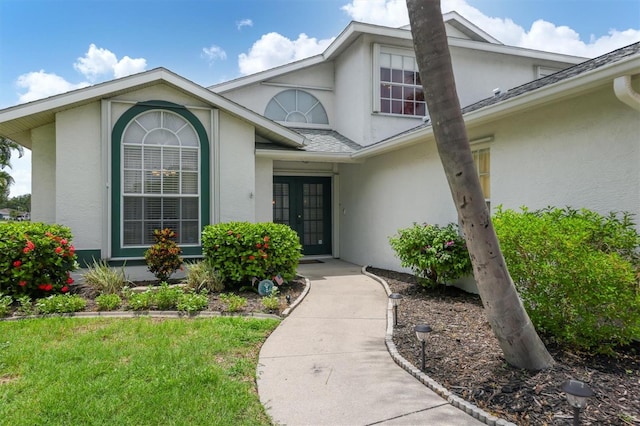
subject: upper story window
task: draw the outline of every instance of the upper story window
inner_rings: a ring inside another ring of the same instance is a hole
[[[305,91],[296,89],[289,89],[281,92],[274,96],[269,102],[265,110],[265,117],[275,121],[291,123],[316,124],[329,124],[327,114],[324,108],[320,102],[316,97]]]
[[[421,117],[426,115],[426,105],[417,64],[413,52],[409,50],[397,49],[376,45],[376,51],[378,75],[376,101],[378,105],[375,109],[381,113]]]

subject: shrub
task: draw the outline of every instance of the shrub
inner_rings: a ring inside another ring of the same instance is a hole
[[[163,282],[160,287],[152,291],[152,302],[158,310],[171,310],[175,309],[181,296],[185,293],[180,287],[176,286],[170,286],[165,282]]]
[[[458,225],[451,223],[444,227],[426,224],[420,225],[415,223],[412,227],[399,230],[397,235],[389,238],[390,243],[396,254],[401,261],[401,266],[410,268],[424,286],[434,286],[438,284],[446,284],[458,278],[468,275],[472,272],[471,263],[465,242],[458,232]]]
[[[58,225],[52,225],[35,222],[7,222],[0,224],[0,291],[13,295],[26,294],[32,296],[40,296],[66,292],[70,291],[73,280],[69,274],[77,267],[75,249],[71,243],[72,237],[69,228]]]
[[[224,283],[219,274],[212,265],[210,260],[204,260],[187,264],[185,283],[187,287],[197,292],[205,291],[209,292],[221,292],[224,288]]]
[[[122,300],[118,294],[112,293],[104,293],[106,294],[101,294],[96,297],[95,300],[99,311],[112,311],[118,309],[122,304]]]
[[[611,214],[605,217],[591,211],[551,208],[533,212],[525,209],[520,212],[499,208],[493,219],[503,252],[512,277],[532,321],[538,330],[563,343],[580,348],[605,352],[618,345],[623,345],[640,336],[640,306],[638,250],[640,239],[629,214]]]
[[[42,314],[63,313],[68,313],[81,311],[86,308],[86,300],[78,295],[63,294],[59,294],[36,300],[36,308],[38,312]]]
[[[119,293],[128,282],[125,276],[124,265],[120,270],[110,267],[107,261],[103,260],[98,261],[94,260],[92,266],[90,266],[87,272],[83,274],[84,283],[83,285],[85,293],[89,296],[108,294],[114,294]]]
[[[239,311],[245,307],[247,303],[247,299],[232,293],[224,293],[220,295],[220,300],[227,305],[227,311],[231,312],[235,312]]]
[[[17,311],[19,315],[27,316],[35,314],[35,310],[30,296],[26,295],[21,295],[17,299],[19,305]]]
[[[280,303],[279,296],[278,298],[279,291],[277,287],[273,287],[269,295],[265,296],[260,300],[264,308],[270,311],[273,311],[279,309]]]
[[[224,281],[238,284],[247,282],[256,277],[260,279],[267,278],[280,274],[284,280],[289,280],[295,277],[296,272],[301,253],[301,247],[297,233],[285,224],[266,223],[231,222],[206,226],[202,234],[203,253],[212,266],[220,275]]]
[[[190,314],[204,310],[208,307],[208,298],[206,294],[199,294],[192,292],[187,293],[183,293],[180,297],[177,304],[177,310],[184,313]]]
[[[10,311],[10,307],[13,301],[13,300],[10,296],[1,294],[0,292],[0,317],[3,317],[8,315]]]
[[[144,254],[145,260],[147,264],[149,271],[152,272],[159,281],[163,282],[168,280],[174,272],[180,268],[183,262],[181,255],[182,251],[175,241],[176,237],[176,233],[168,228],[161,230],[154,230],[154,234],[155,244],[150,247]]]
[[[129,294],[127,302],[130,309],[137,311],[146,310],[151,310],[153,303],[153,296],[152,291],[148,290],[140,293],[133,293]]]

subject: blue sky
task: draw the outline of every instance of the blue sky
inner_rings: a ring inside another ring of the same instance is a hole
[[[0,109],[122,76],[162,66],[204,86],[213,84],[320,53],[351,20],[394,26],[408,24],[404,0],[0,0]],[[591,57],[640,40],[640,0],[442,0],[443,11],[454,10],[505,44]],[[12,196],[30,192],[30,156],[28,152],[23,159],[13,159],[13,176],[17,180],[11,191]]]

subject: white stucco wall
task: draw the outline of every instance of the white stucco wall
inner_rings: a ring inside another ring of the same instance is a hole
[[[640,214],[640,114],[618,101],[614,96],[610,86],[595,94],[533,110],[503,122],[496,134],[491,150],[491,160],[492,204],[516,209],[523,205],[533,209],[555,206],[585,207],[603,213],[615,210],[624,210]]]
[[[101,110],[99,101],[87,105],[63,111],[56,115],[56,222],[71,227],[75,246],[78,250],[100,248],[104,223],[102,204],[106,190],[103,180],[103,159],[101,153]]]
[[[388,242],[388,238],[396,233],[398,229],[411,226],[414,222],[444,224],[455,221],[457,216],[454,207],[434,142],[430,141],[384,155],[371,158],[361,164],[345,164],[340,166],[340,258],[362,265],[371,265],[400,271],[400,265]]]
[[[273,219],[273,164],[273,160],[265,158],[256,158],[255,191],[256,191],[255,198],[256,214],[254,219],[258,222],[271,222]]]
[[[36,221],[48,223],[55,223],[56,203],[56,184],[55,177],[56,173],[55,169],[56,165],[56,132],[54,124],[50,124],[36,128],[31,131],[32,148],[32,157],[31,174],[32,182],[31,217],[32,221]]]
[[[254,149],[255,132],[254,127],[221,111],[219,132],[220,142],[220,170],[221,182],[220,205],[221,221],[255,221],[256,213],[256,192],[255,185],[256,173]]]

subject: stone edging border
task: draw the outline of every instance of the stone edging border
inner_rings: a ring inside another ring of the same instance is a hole
[[[387,329],[385,339],[385,343],[392,358],[397,364],[413,376],[423,384],[445,399],[453,406],[465,412],[474,418],[490,426],[518,426],[513,423],[497,417],[486,412],[475,405],[454,394],[438,383],[414,366],[403,357],[399,353],[393,341],[393,305],[389,300],[387,310]],[[392,293],[387,282],[383,279],[371,273],[366,270],[368,266],[363,266],[361,270],[362,274],[371,278],[380,283],[388,295]]]
[[[81,312],[57,314],[22,316],[16,316],[0,318],[0,321],[16,321],[26,319],[53,317],[95,318],[97,317],[112,318],[132,318],[139,317],[162,318],[203,318],[226,317],[248,317],[260,319],[277,319],[281,320],[289,315],[301,302],[306,296],[310,289],[310,282],[308,278],[303,276],[305,283],[305,287],[303,291],[294,302],[279,315],[256,312],[242,314],[224,313],[217,311],[203,311],[193,314],[187,314],[175,311],[113,311]]]

